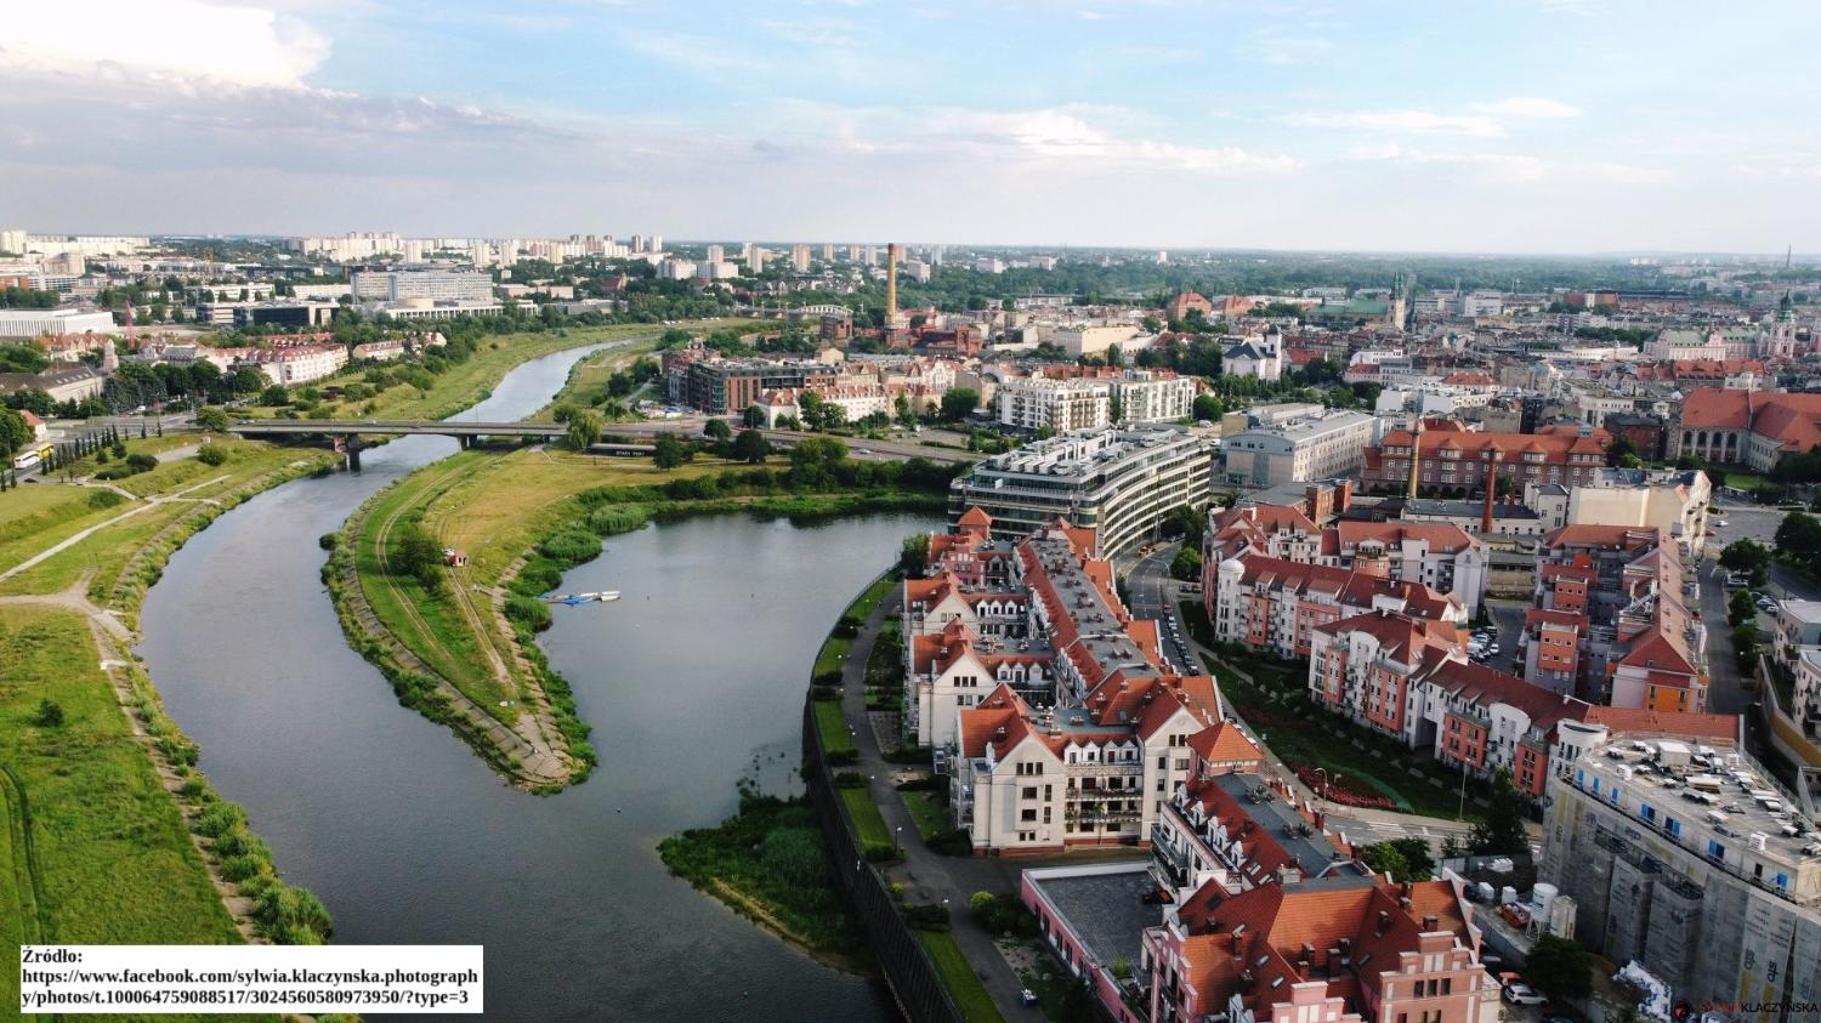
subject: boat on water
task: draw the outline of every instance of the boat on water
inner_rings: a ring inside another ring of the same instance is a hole
[[[591,603],[603,603],[619,600],[621,595],[619,591],[597,591],[565,595],[554,595],[546,598],[548,602],[574,606]]]

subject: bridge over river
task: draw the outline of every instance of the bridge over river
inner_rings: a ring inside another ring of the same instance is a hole
[[[350,469],[358,469],[362,437],[384,436],[435,435],[455,437],[467,448],[478,438],[519,438],[547,442],[563,439],[568,432],[564,424],[526,421],[422,420],[271,419],[267,420],[237,420],[230,425],[227,432],[250,437],[321,436],[332,437],[337,450],[346,453]],[[618,444],[612,440],[590,447],[592,452],[629,455],[650,453],[657,434],[672,433],[689,437],[701,436],[699,425],[642,422],[605,424],[607,436],[627,442]],[[970,462],[979,456],[907,442],[838,436],[857,457],[880,459],[924,458],[943,463]],[[776,447],[787,448],[802,440],[817,435],[799,431],[766,430],[765,435]]]

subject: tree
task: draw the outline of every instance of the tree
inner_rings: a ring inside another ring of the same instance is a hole
[[[1798,565],[1812,570],[1821,556],[1821,520],[1812,515],[1797,511],[1787,515],[1775,533],[1775,545],[1785,558]]]
[[[1754,601],[1750,592],[1742,589],[1734,592],[1728,603],[1728,622],[1736,629],[1740,626],[1755,620],[1757,611]]]
[[[440,585],[440,578],[436,571],[442,563],[442,548],[435,538],[418,523],[412,522],[404,528],[387,563],[394,574],[416,578],[426,589],[434,590]]]
[[[13,454],[34,439],[34,432],[25,422],[23,417],[13,410],[0,408],[0,458],[10,459]]]
[[[1217,423],[1225,415],[1225,407],[1219,398],[1210,394],[1202,394],[1194,398],[1192,416],[1196,421],[1204,421]]]
[[[929,535],[925,533],[917,533],[906,537],[901,544],[900,569],[908,577],[919,577],[926,571],[929,549]]]
[[[260,397],[260,404],[266,406],[280,406],[290,403],[289,394],[283,386],[278,384],[272,384],[264,389]]]
[[[1525,960],[1525,973],[1533,985],[1543,992],[1559,999],[1570,1000],[1584,999],[1592,993],[1592,967],[1589,952],[1576,941],[1546,933],[1535,942]]]
[[[726,421],[718,418],[710,418],[704,428],[705,435],[717,441],[726,441],[732,439],[733,431]]]
[[[1528,839],[1523,825],[1530,808],[1528,799],[1514,787],[1510,770],[1501,767],[1494,777],[1490,802],[1484,819],[1474,823],[1469,839],[1469,848],[1475,855],[1507,855],[1528,853]]]
[[[750,405],[742,413],[744,426],[750,429],[762,428],[765,424],[765,413],[758,405]]]
[[[1142,329],[1148,334],[1157,334],[1162,332],[1165,326],[1164,322],[1158,317],[1154,315],[1148,315],[1142,318],[1141,325]]]
[[[1170,572],[1173,578],[1186,581],[1192,581],[1201,578],[1202,560],[1199,550],[1185,545],[1177,554],[1171,563]]]
[[[1620,435],[1611,442],[1606,449],[1606,464],[1610,467],[1635,467],[1642,464],[1636,446],[1628,436]]]
[[[896,398],[894,404],[894,415],[900,425],[906,428],[910,428],[917,425],[917,416],[910,400],[907,395],[900,393]]]
[[[33,344],[10,343],[0,345],[0,372],[11,373],[38,373],[49,367],[50,359]]]
[[[209,444],[201,447],[198,451],[196,457],[199,462],[212,467],[224,464],[228,459],[228,453],[221,445]]]
[[[1767,567],[1772,559],[1772,552],[1752,539],[1740,539],[1729,544],[1722,550],[1719,560],[1721,565],[1731,571],[1749,573],[1761,567]]]
[[[826,403],[822,396],[812,391],[805,391],[798,396],[798,403],[799,414],[806,427],[811,430],[822,430],[823,410]]]
[[[601,440],[602,434],[602,420],[599,414],[591,410],[580,410],[570,417],[565,438],[566,443],[573,451],[585,451]]]
[[[741,430],[733,441],[732,454],[735,459],[751,464],[762,464],[771,451],[770,443],[760,431],[753,429]]]
[[[944,394],[940,404],[941,416],[943,420],[952,422],[966,419],[979,405],[979,392],[969,388],[952,388]]]
[[[672,433],[661,433],[656,439],[653,459],[656,467],[667,470],[679,467],[692,459],[694,454],[693,449]]]
[[[65,719],[65,713],[59,704],[46,698],[41,700],[33,719],[34,724],[40,727],[53,728],[63,726]]]
[[[1412,880],[1414,876],[1411,868],[1399,849],[1386,841],[1365,846],[1359,849],[1357,859],[1376,872],[1389,875],[1393,880],[1400,881]]]
[[[196,424],[206,431],[225,432],[230,428],[231,424],[230,418],[224,409],[217,407],[205,408],[196,414]]]

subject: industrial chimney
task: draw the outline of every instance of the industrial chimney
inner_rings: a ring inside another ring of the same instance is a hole
[[[900,245],[894,242],[887,245],[887,264],[885,325],[888,330],[895,326],[898,312],[896,279],[900,254]]]

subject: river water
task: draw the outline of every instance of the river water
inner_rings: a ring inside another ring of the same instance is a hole
[[[451,732],[398,705],[381,674],[348,648],[319,576],[325,555],[316,542],[387,481],[457,450],[449,438],[411,437],[363,453],[363,472],[290,482],[224,515],[177,553],[144,604],[141,649],[172,716],[203,749],[201,766],[225,797],[243,804],[287,879],[314,890],[334,914],[337,943],[484,943],[487,1017],[505,1020],[883,1020],[894,1012],[876,985],[820,965],[667,874],[654,849],[660,838],[685,828],[713,824],[734,811],[736,778],[757,774],[767,792],[795,791],[803,689],[819,640],[847,600],[896,555],[901,536],[934,525],[931,517],[904,515],[846,519],[807,528],[726,516],[655,527],[612,538],[603,557],[568,574],[566,589],[624,591],[620,603],[556,609],[556,623],[543,639],[552,664],[569,678],[601,759],[591,781],[551,798],[511,790]],[[526,362],[462,419],[520,419],[548,401],[584,349]]]

